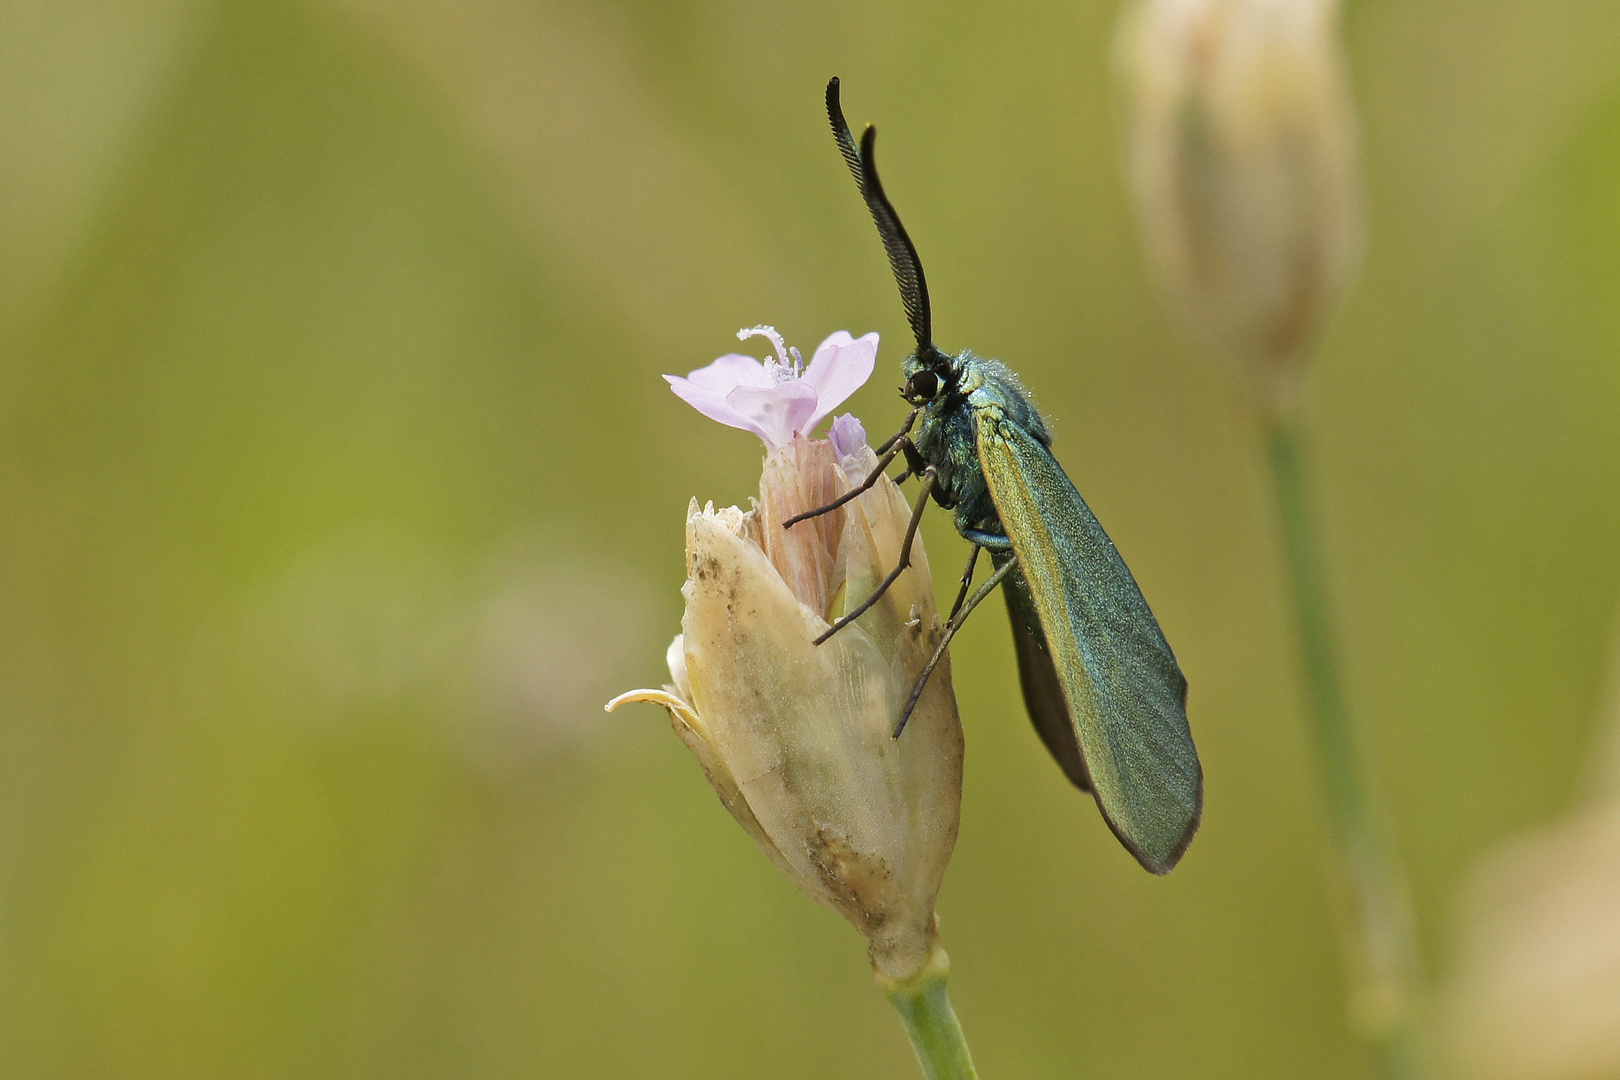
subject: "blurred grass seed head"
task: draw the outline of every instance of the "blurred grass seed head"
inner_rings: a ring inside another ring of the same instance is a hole
[[[1510,840],[1484,857],[1462,893],[1459,946],[1449,981],[1439,997],[1439,1034],[1451,1074],[1463,1080],[1603,1080],[1620,1075],[1620,826],[1620,656],[1612,658],[1605,715],[1599,729],[1590,791],[1573,812],[1550,826]]]
[[[911,511],[888,477],[840,509],[784,529],[783,521],[830,502],[871,473],[878,463],[857,420],[839,416],[827,441],[804,434],[870,375],[877,339],[833,335],[801,373],[798,355],[767,330],[778,350],[776,362],[731,355],[671,386],[708,416],[758,433],[768,445],[758,504],[750,511],[692,504],[687,516],[683,630],[667,653],[673,683],[662,690],[634,690],[610,702],[647,701],[663,705],[728,810],[800,890],[844,916],[864,935],[876,971],[888,981],[911,979],[937,957],[934,902],[957,835],[964,747],[947,661],[935,671],[901,739],[891,738],[896,716],[942,634],[921,539],[913,546],[911,567],[862,618],[819,647],[813,640],[846,610],[865,599],[898,560]]]
[[[1442,1000],[1442,1036],[1448,1064],[1462,1080],[1601,1080],[1620,1075],[1620,839],[1620,797],[1612,796],[1551,828],[1508,844],[1485,861],[1467,892],[1463,934],[1453,978]]]
[[[1338,5],[1330,0],[1142,0],[1124,16],[1115,49],[1124,92],[1128,176],[1149,261],[1172,306],[1195,339],[1222,359],[1263,408],[1287,411],[1294,406],[1302,362],[1314,336],[1342,290],[1357,255],[1360,222],[1355,125],[1340,42]]]

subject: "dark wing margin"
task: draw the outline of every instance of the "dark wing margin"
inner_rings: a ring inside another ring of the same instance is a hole
[[[1045,642],[1031,598],[1021,575],[1015,569],[1003,586],[1018,666],[1020,683],[1027,709],[1038,736],[1070,781],[1083,791],[1091,791],[1091,785],[1060,681]]]
[[[1108,825],[1144,868],[1164,875],[1179,861],[1197,829],[1202,812],[1202,773],[1185,714],[1186,682],[1150,609],[1115,547],[1048,449],[1027,432],[989,408],[977,414],[978,454],[1004,530],[1010,538],[1047,646],[1046,652],[1068,706],[1068,713],[1096,800]]]

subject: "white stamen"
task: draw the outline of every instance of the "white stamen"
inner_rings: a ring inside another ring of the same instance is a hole
[[[751,328],[739,330],[737,335],[740,340],[746,340],[751,337],[764,337],[770,340],[777,354],[778,362],[783,368],[791,367],[783,338],[772,326],[762,325]]]
[[[792,370],[795,377],[801,376],[803,369],[803,362],[802,355],[799,349],[795,346],[788,349],[792,357]]]

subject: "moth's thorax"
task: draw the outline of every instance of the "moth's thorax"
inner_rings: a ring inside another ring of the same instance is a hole
[[[920,455],[938,471],[937,493],[942,503],[956,508],[958,528],[982,528],[997,522],[995,511],[978,457],[977,427],[981,419],[992,415],[1027,431],[1044,444],[1051,440],[1038,414],[1013,373],[1001,362],[965,352],[928,363],[913,355],[902,366],[909,382],[918,373],[931,370],[941,378],[937,393],[923,405],[924,411],[914,441]]]

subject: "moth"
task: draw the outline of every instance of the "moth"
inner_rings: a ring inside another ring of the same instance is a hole
[[[1037,733],[1071,782],[1093,795],[1107,825],[1144,868],[1158,875],[1171,871],[1190,844],[1201,817],[1204,778],[1186,716],[1187,685],[1168,643],[1127,566],[1050,449],[1051,437],[1013,372],[1003,363],[965,351],[949,355],[934,344],[928,290],[917,251],[884,192],[874,160],[876,130],[868,125],[858,147],[842,112],[837,77],[826,86],[826,108],[835,138],[874,220],[895,277],[917,350],[903,362],[903,396],[913,408],[901,431],[878,447],[879,462],[871,474],[838,500],[787,521],[786,527],[833,509],[871,487],[898,456],[905,457],[901,480],[916,476],[921,486],[897,567],[864,602],[850,611],[817,640],[824,641],[860,616],[907,568],[913,539],[929,499],[954,513],[955,528],[973,548],[940,642],[897,720],[898,739],[927,679],[970,612],[999,585],[1007,601],[1024,700]],[[993,573],[969,595],[978,556],[988,550]]]

